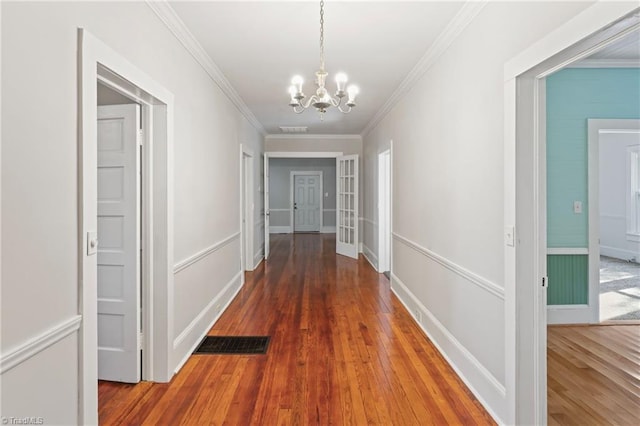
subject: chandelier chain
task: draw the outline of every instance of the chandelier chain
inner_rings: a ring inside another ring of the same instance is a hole
[[[324,49],[324,0],[321,0],[320,3],[320,61],[321,69],[323,72],[325,68]]]

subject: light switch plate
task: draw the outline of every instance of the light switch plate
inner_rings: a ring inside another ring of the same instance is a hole
[[[507,246],[514,247],[515,243],[515,235],[514,237],[515,230],[513,226],[509,226],[505,227],[505,243]]]
[[[87,232],[87,256],[93,255],[97,253],[98,245],[98,240],[97,238],[98,236],[96,231],[91,231]]]

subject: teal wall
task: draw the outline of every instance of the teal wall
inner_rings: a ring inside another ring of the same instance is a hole
[[[587,184],[588,168],[587,119],[626,118],[640,118],[640,68],[620,68],[604,69],[574,68],[562,70],[548,77],[546,82],[547,138],[547,209],[548,247],[559,248],[588,248],[588,188]],[[584,259],[580,260],[564,256],[548,256],[549,291],[548,304],[584,304],[588,294],[587,265]],[[573,201],[583,201],[583,214],[573,214]],[[550,290],[553,285],[559,286],[557,293]]]

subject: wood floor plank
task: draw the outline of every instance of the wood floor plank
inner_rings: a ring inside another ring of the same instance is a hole
[[[637,425],[640,419],[640,325],[599,325],[595,326],[548,326],[548,353],[547,357],[548,389],[548,424],[553,425]]]
[[[99,382],[99,415],[101,424],[129,424],[346,425],[378,424],[383,425],[473,424],[482,425],[495,423],[442,357],[391,291],[387,279],[376,273],[364,259],[355,260],[336,255],[334,235],[295,234],[273,236],[270,259],[251,273],[247,273],[245,285],[211,330],[209,335],[271,335],[271,340],[267,355],[193,355],[169,384],[143,383],[132,385]],[[561,406],[576,404],[573,399]]]

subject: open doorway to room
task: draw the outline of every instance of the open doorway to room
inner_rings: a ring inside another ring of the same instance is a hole
[[[588,119],[589,164],[589,206],[590,212],[589,231],[591,235],[589,249],[593,254],[590,258],[590,291],[598,295],[597,312],[599,322],[622,321],[640,321],[640,119]],[[635,46],[640,50],[640,44],[637,39]],[[640,78],[640,73],[635,77]]]
[[[640,407],[637,398],[628,399],[633,376],[640,368],[637,359],[637,328],[621,326],[581,325],[598,322],[593,310],[599,295],[589,290],[589,256],[593,255],[589,239],[586,203],[588,191],[587,144],[587,119],[595,117],[590,112],[584,116],[585,110],[608,104],[600,99],[590,102],[584,100],[587,90],[573,88],[568,96],[551,93],[551,86],[577,74],[596,71],[603,67],[568,67],[640,31],[640,14],[630,5],[613,10],[597,5],[590,12],[566,24],[565,29],[578,31],[572,35],[557,32],[544,39],[547,44],[544,53],[537,49],[543,42],[525,51],[505,66],[507,142],[505,170],[507,179],[513,171],[516,185],[507,188],[507,200],[512,200],[514,209],[507,201],[505,229],[507,277],[511,276],[510,259],[514,259],[516,283],[514,299],[507,297],[507,312],[514,308],[515,334],[506,333],[515,341],[516,352],[507,356],[518,365],[508,387],[514,389],[516,411],[513,415],[514,422],[551,423],[562,424],[564,420],[601,423],[628,423]],[[633,114],[640,116],[640,79],[636,76],[630,85],[621,90],[617,79],[601,93],[603,98],[635,97]],[[554,150],[551,133],[567,131],[569,124],[578,124],[576,133],[559,138],[562,152]],[[566,98],[584,107],[576,116],[554,102]],[[575,79],[595,86],[603,80],[599,77]],[[518,224],[516,240],[512,242],[510,219]],[[566,127],[549,119],[554,116],[569,120]],[[546,328],[548,323],[565,324],[581,323],[580,327],[566,325]],[[508,163],[512,153],[516,165],[512,171]],[[601,404],[603,388],[607,394],[607,404]],[[562,167],[558,167],[563,157],[570,160]],[[640,60],[636,46],[634,64]],[[603,117],[602,111],[596,110],[595,116]],[[626,68],[637,74],[636,66]]]
[[[269,235],[275,233],[314,232],[336,234],[336,253],[357,259],[359,251],[359,202],[359,155],[344,155],[340,152],[266,152],[264,157],[265,213],[265,260],[269,257],[270,242]],[[301,201],[305,207],[304,215],[298,211]],[[320,194],[316,202],[315,194]]]
[[[391,195],[391,181],[392,177],[391,166],[391,148],[378,154],[378,250],[378,272],[383,273],[390,281],[391,271],[391,249],[392,227],[391,208],[392,204]]]

